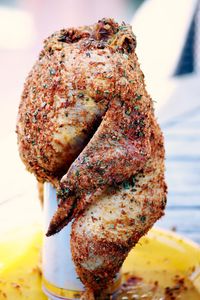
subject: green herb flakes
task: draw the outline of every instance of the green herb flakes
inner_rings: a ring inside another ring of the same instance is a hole
[[[35,118],[36,117],[39,111],[38,107],[34,112],[33,114]]]
[[[133,176],[132,179],[132,187],[134,187],[136,182],[135,176]]]
[[[123,188],[127,190],[128,189],[130,188],[130,183],[128,181],[124,181],[122,185],[123,185]]]
[[[104,94],[109,95],[110,93],[107,89],[106,91],[105,89]]]
[[[135,83],[135,80],[129,80],[129,83]]]
[[[81,91],[79,94],[78,92],[78,97],[80,98],[84,97],[84,95]]]
[[[52,68],[50,68],[49,71],[50,75],[55,75],[56,74],[56,70]]]
[[[125,112],[126,115],[130,115],[131,113],[131,109],[129,107]]]
[[[139,137],[143,137],[144,135],[144,133],[140,131],[138,134]]]
[[[139,217],[141,222],[144,223],[146,221],[146,217],[147,216],[143,215]]]
[[[142,97],[142,95],[138,94],[137,93],[135,99],[138,100],[140,100]]]

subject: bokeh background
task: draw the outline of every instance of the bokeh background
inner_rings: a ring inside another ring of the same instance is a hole
[[[0,204],[1,228],[27,221],[33,216],[37,216],[35,205],[37,201],[37,189],[34,177],[26,172],[18,157],[15,132],[16,116],[24,81],[42,47],[43,40],[53,32],[61,28],[93,23],[103,17],[112,17],[119,21],[123,21],[131,23],[137,38],[137,51],[142,68],[145,74],[147,87],[154,101],[157,116],[165,135],[166,151],[166,175],[169,188],[168,203],[166,214],[156,225],[175,230],[200,243],[200,79],[199,72],[200,42],[199,35],[200,29],[199,0],[100,0],[0,0],[0,151],[0,181],[1,189]]]
[[[0,120],[0,128],[4,128],[0,132],[0,137],[5,137],[15,127],[16,113],[16,105],[19,101],[23,85],[24,80],[37,57],[42,47],[43,40],[53,32],[61,28],[86,24],[91,24],[95,22],[99,19],[105,16],[110,16],[115,18],[120,21],[130,21],[136,9],[142,1],[114,0],[105,1],[91,0],[24,0],[0,0],[0,63],[2,72],[0,76],[1,88],[1,110],[2,116]]]

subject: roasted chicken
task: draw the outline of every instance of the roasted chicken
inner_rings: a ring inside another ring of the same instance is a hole
[[[58,208],[49,226],[48,236],[57,233],[73,219],[71,242],[72,256],[81,280],[90,292],[96,295],[112,281],[130,250],[163,214],[166,201],[166,187],[164,179],[164,149],[162,133],[155,119],[152,101],[145,88],[144,78],[135,52],[136,40],[130,26],[124,23],[120,25],[111,19],[102,19],[95,25],[76,28],[64,29],[55,33],[45,41],[44,48],[26,81],[19,109],[17,128],[19,149],[20,155],[28,170],[34,173],[40,182],[49,181],[57,188]]]

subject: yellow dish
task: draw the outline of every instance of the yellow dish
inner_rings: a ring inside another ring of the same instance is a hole
[[[124,263],[122,270],[125,278],[129,278],[131,276],[142,278],[142,281],[136,281],[135,286],[133,289],[137,295],[140,294],[144,296],[140,298],[131,298],[129,299],[168,300],[176,299],[187,300],[200,300],[200,274],[199,270],[200,264],[200,247],[196,244],[170,231],[153,228],[148,234],[148,235],[142,238],[141,240],[132,251]]]
[[[198,278],[198,269],[200,266],[200,250],[199,246],[171,232],[157,229],[152,229],[147,236],[143,237],[138,245],[131,252],[123,266],[122,271],[124,280],[133,276],[136,283],[134,291],[140,293],[142,289],[146,291],[146,298],[136,298],[139,299],[159,299],[159,293],[174,293],[176,298],[162,298],[165,299],[191,299],[193,300],[200,299],[200,281]],[[27,299],[32,300],[43,300],[47,299],[41,289],[41,273],[40,269],[41,257],[42,233],[40,224],[24,228],[19,228],[6,233],[0,240],[0,300],[8,299],[11,300],[23,300]],[[157,296],[150,298],[150,294],[149,290],[153,291],[157,290]],[[181,291],[177,291],[177,286],[184,278],[184,283],[181,287]],[[143,279],[141,282],[138,277]]]

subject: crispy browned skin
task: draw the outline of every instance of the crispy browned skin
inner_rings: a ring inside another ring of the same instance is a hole
[[[150,116],[152,113],[152,104],[144,86],[143,75],[140,69],[135,51],[135,38],[129,26],[116,27],[116,23],[111,23],[105,25],[106,21],[94,26],[92,36],[102,39],[103,46],[104,50],[98,49],[99,41],[95,39],[91,48],[91,53],[96,52],[105,67],[103,72],[99,73],[96,68],[94,73],[89,70],[87,64],[84,74],[89,71],[92,78],[92,82],[98,82],[99,85],[93,96],[98,101],[99,94],[108,97],[109,106],[101,123],[91,140],[71,166],[68,172],[61,180],[61,189],[59,192],[59,208],[52,221],[49,228],[48,235],[54,234],[60,230],[85,207],[86,203],[90,203],[94,199],[96,194],[98,194],[108,186],[118,184],[138,172],[145,164],[150,154]],[[84,40],[73,47],[81,47],[81,56],[85,57],[85,50],[83,46]],[[108,33],[105,38],[105,26],[109,26]],[[104,32],[102,36],[96,35],[100,31]],[[85,76],[80,79],[85,82]],[[105,90],[105,81],[107,89]]]
[[[71,245],[73,260],[75,261],[78,274],[83,282],[89,289],[92,287],[94,292],[98,294],[101,290],[110,285],[115,275],[119,270],[124,260],[129,252],[138,241],[153,225],[164,213],[166,201],[166,187],[164,179],[164,157],[163,138],[160,129],[154,120],[151,125],[152,131],[150,141],[151,139],[152,154],[142,170],[133,177],[119,185],[118,188],[112,188],[108,189],[97,198],[95,203],[91,205],[81,214],[75,220],[72,227]]]
[[[19,110],[19,116],[17,129],[20,154],[29,171],[33,172],[40,181],[49,181],[55,185],[58,191],[59,207],[51,222],[47,235],[51,235],[61,230],[68,222],[74,218],[71,243],[72,253],[80,278],[88,288],[97,291],[108,285],[118,270],[129,251],[163,213],[166,196],[166,187],[164,181],[164,150],[162,134],[155,120],[151,99],[145,89],[144,77],[139,65],[135,51],[136,41],[130,26],[125,24],[120,25],[109,19],[103,19],[96,24],[91,26],[61,30],[46,40],[44,49],[26,81]]]

